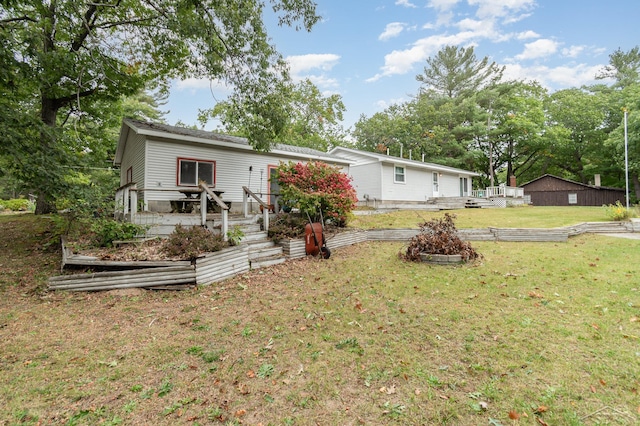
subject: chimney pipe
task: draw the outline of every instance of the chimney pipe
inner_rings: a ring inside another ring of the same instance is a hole
[[[595,174],[594,177],[595,185],[596,187],[600,187],[601,185],[601,178],[600,174]]]

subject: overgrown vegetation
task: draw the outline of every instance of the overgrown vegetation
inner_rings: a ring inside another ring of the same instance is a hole
[[[21,198],[16,199],[0,200],[0,212],[4,210],[8,210],[16,212],[21,211],[34,211],[35,205],[27,199]]]
[[[308,222],[308,219],[300,214],[292,213],[278,213],[270,218],[268,237],[275,242],[290,238],[292,239],[299,238],[303,238],[305,226]]]
[[[220,250],[228,245],[221,235],[215,235],[205,228],[197,226],[191,227],[184,227],[180,225],[176,225],[175,229],[162,246],[161,251],[171,257],[179,257],[184,259],[193,260],[203,253],[214,252]]]
[[[400,254],[403,259],[411,261],[421,261],[420,253],[448,255],[460,255],[464,261],[475,260],[481,256],[467,241],[463,241],[459,236],[456,228],[454,222],[455,215],[445,213],[444,217],[432,219],[419,224],[420,231],[418,235],[412,237],[405,252]]]
[[[617,221],[621,221],[629,219],[631,215],[630,211],[625,208],[619,200],[614,204],[604,205],[603,207],[606,213],[606,215],[610,220]]]

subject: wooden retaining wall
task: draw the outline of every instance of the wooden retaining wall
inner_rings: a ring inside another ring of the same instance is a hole
[[[195,268],[191,265],[185,266],[159,267],[131,270],[102,272],[56,276],[48,279],[48,290],[88,291],[107,290],[129,288],[155,288],[182,285],[196,285],[196,279]]]
[[[369,235],[369,231],[353,231],[349,232],[343,232],[328,237],[326,243],[327,247],[331,250],[363,242],[370,240]],[[304,239],[285,239],[277,243],[283,248],[283,252],[287,257],[292,259],[306,257],[306,251]]]
[[[195,260],[196,284],[203,285],[209,284],[226,279],[241,273],[250,271],[249,253],[249,249],[248,245],[241,245],[224,249],[218,252],[206,254],[206,255]]]

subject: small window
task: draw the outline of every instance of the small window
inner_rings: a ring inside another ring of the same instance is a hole
[[[215,166],[215,162],[209,161],[196,160],[178,159],[179,164],[178,166],[179,172],[178,181],[178,185],[187,186],[198,186],[200,179],[212,187],[214,184]]]
[[[575,193],[569,193],[568,196],[568,203],[571,204],[577,204],[577,194]]]
[[[395,166],[394,169],[394,182],[399,183],[404,183],[405,181],[405,168],[400,166]]]
[[[131,183],[133,182],[132,167],[129,167],[126,172],[126,184]]]

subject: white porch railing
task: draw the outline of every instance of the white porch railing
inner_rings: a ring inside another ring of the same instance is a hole
[[[115,197],[115,207],[114,216],[117,220],[121,220],[131,222],[135,222],[135,217],[138,213],[138,193],[145,190],[137,188],[136,183],[129,183],[117,189]],[[200,194],[200,209],[201,225],[206,225],[207,217],[207,196],[216,203],[220,209],[222,216],[221,232],[226,242],[227,238],[229,220],[228,217],[229,206],[219,198],[217,194],[213,191],[202,181],[199,186],[200,190],[195,192]],[[173,189],[159,188],[154,188],[153,191],[167,191],[177,193],[183,196],[183,192],[178,188]]]
[[[500,185],[502,186],[492,186],[485,189],[472,191],[472,197],[477,198],[490,198],[494,197],[511,198],[522,198],[524,195],[524,188],[506,186]]]
[[[263,218],[263,227],[265,232],[267,232],[269,227],[269,212],[271,207],[247,187],[243,185],[243,213],[245,217],[249,217],[249,205],[248,201],[250,196],[257,201],[262,208]]]

